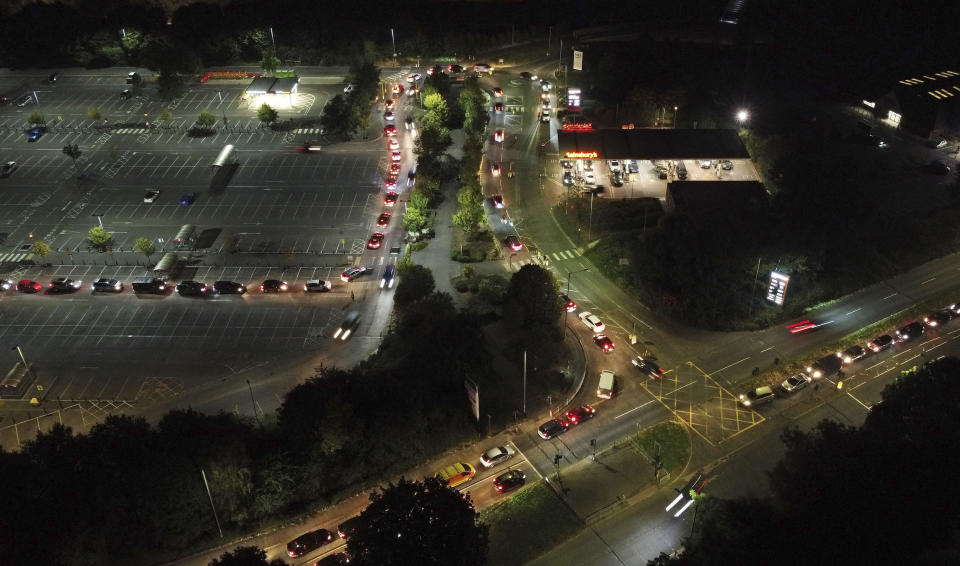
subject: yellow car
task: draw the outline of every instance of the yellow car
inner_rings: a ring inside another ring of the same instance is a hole
[[[470,480],[475,476],[475,470],[470,464],[464,463],[458,463],[445,467],[436,474],[437,478],[447,482],[448,487],[453,488]]]

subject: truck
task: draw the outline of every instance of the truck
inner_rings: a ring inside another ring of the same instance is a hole
[[[843,364],[843,360],[835,354],[829,354],[817,360],[806,368],[806,374],[815,379],[835,377],[841,369]]]
[[[164,280],[156,277],[144,276],[133,278],[132,286],[135,293],[146,293],[163,294],[167,288]]]

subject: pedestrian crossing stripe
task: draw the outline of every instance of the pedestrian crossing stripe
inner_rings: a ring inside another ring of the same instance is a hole
[[[319,128],[299,128],[294,130],[293,134],[321,134],[323,129]]]
[[[34,254],[30,253],[9,253],[0,255],[0,262],[15,262],[28,260],[32,258]]]
[[[584,252],[583,248],[576,248],[576,249],[560,251],[551,253],[551,254],[556,261],[559,261],[567,259],[572,259],[578,256],[582,256]]]
[[[140,134],[145,133],[150,131],[146,128],[122,128],[115,131],[116,134]]]

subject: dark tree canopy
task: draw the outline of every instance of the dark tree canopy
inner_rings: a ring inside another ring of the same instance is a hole
[[[425,478],[424,482],[402,480],[370,495],[371,503],[361,515],[362,520],[356,532],[348,541],[348,553],[359,566],[407,566],[413,564],[443,566],[484,566],[488,549],[488,528],[477,521],[477,514],[469,497],[447,487],[442,481],[435,478]]]
[[[277,558],[268,562],[265,550],[254,546],[242,546],[236,548],[232,551],[225,552],[218,558],[213,559],[208,566],[284,566],[286,563],[283,559]]]
[[[405,307],[431,294],[435,287],[435,282],[431,271],[427,268],[423,266],[414,264],[403,270],[400,274],[400,279],[394,294],[394,302],[400,307]]]
[[[511,277],[507,291],[507,307],[510,312],[506,316],[515,318],[519,323],[520,328],[527,330],[537,328],[558,328],[562,306],[557,291],[556,282],[551,272],[536,264],[526,264]]]
[[[659,557],[656,564],[698,565],[769,564],[773,556],[777,564],[791,565],[828,564],[955,564],[960,558],[960,496],[951,486],[951,474],[960,464],[960,457],[954,448],[960,440],[960,359],[945,358],[903,375],[885,389],[882,403],[875,406],[860,429],[824,420],[808,433],[788,429],[783,436],[788,451],[769,476],[773,495],[767,500],[712,500],[698,511],[701,518],[693,538],[687,541],[684,554],[674,559]]]

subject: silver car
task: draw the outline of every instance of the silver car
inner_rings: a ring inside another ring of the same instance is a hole
[[[804,388],[811,381],[810,377],[803,373],[799,373],[789,377],[781,384],[783,390],[789,393],[792,393]]]

